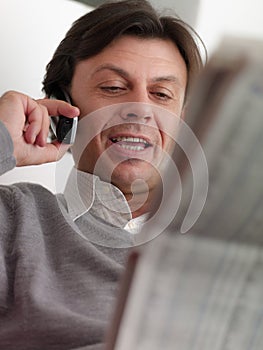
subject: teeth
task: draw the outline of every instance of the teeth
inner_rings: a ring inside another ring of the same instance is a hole
[[[122,148],[129,150],[136,151],[140,151],[144,150],[144,147],[140,146],[135,146],[121,145]]]
[[[115,142],[120,142],[122,141],[126,142],[141,143],[148,144],[147,141],[141,138],[131,137],[119,137],[115,138],[112,138],[112,141]]]

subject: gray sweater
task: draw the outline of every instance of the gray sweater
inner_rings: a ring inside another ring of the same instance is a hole
[[[102,349],[105,331],[108,327],[116,301],[118,283],[129,249],[119,248],[110,248],[93,244],[88,236],[102,235],[118,246],[129,243],[130,237],[125,230],[116,228],[89,215],[77,226],[71,219],[54,194],[37,184],[22,183],[9,186],[0,186],[0,349],[6,350],[77,349]],[[0,175],[16,166],[12,155],[13,147],[10,137],[4,126],[0,122]]]

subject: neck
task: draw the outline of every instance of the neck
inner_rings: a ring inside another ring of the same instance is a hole
[[[133,219],[144,214],[152,212],[154,208],[157,196],[157,190],[152,190],[148,192],[146,192],[128,193],[124,194],[127,201],[129,205],[132,215]]]

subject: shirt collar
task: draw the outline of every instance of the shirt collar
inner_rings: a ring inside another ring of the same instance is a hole
[[[81,216],[88,212],[98,217],[103,219],[112,225],[124,228],[132,218],[131,211],[124,195],[117,187],[109,183],[102,181],[98,176],[77,170],[74,166],[70,174],[64,190],[64,197],[66,201],[69,214],[73,221],[77,220]]]

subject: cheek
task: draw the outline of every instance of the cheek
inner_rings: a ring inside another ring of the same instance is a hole
[[[103,98],[102,96],[88,94],[79,101],[79,103],[76,102],[76,104],[80,109],[81,115],[84,119],[84,117],[98,113],[99,116],[100,114],[99,110],[109,107],[109,111],[110,111],[115,107],[110,107],[113,106],[118,102],[115,99],[114,102],[113,102]],[[105,120],[105,115],[104,118]]]
[[[178,111],[176,114],[175,109],[169,110],[171,109],[163,109],[158,108],[155,112],[155,117],[156,125],[159,130],[162,137],[163,138],[165,138],[165,135],[171,137],[169,138],[175,139],[180,126],[181,118],[182,111],[178,109]]]
[[[103,152],[105,150],[104,143],[102,140],[100,135],[99,135],[95,137],[88,143],[83,153],[86,157],[92,159],[96,160]]]
[[[172,153],[176,142],[175,141],[175,137],[169,134],[169,135],[166,133],[162,133],[163,146],[163,150],[169,154],[170,156]]]
[[[101,141],[99,134],[98,136],[94,138],[88,143],[85,142],[76,144],[72,147],[72,152],[75,163],[78,168],[83,171],[92,172],[95,166],[98,159],[103,152],[104,150],[103,145]]]
[[[162,142],[162,145],[163,149],[170,153],[171,149],[172,150],[176,140],[180,124],[181,119],[173,115],[167,116],[158,124],[159,131]]]

